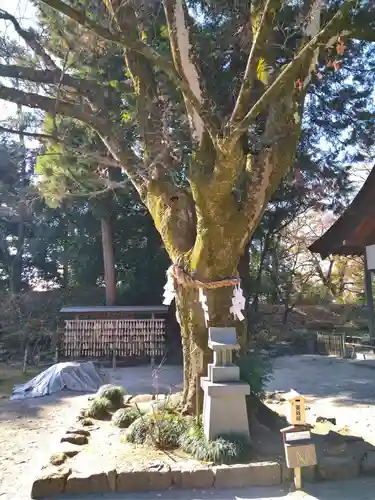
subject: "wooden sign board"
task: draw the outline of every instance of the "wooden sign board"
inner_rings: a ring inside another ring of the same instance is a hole
[[[287,467],[295,469],[305,467],[312,466],[317,464],[315,445],[311,443],[309,444],[301,444],[295,445],[289,444],[285,444],[285,451]]]
[[[290,424],[295,425],[303,425],[306,423],[305,404],[305,398],[294,390],[292,390],[284,396],[289,406],[287,418]]]

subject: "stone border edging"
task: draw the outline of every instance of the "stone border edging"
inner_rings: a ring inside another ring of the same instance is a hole
[[[282,484],[282,472],[281,465],[276,462],[259,462],[259,463],[211,466],[202,466],[191,468],[171,468],[165,465],[158,469],[149,468],[145,469],[132,469],[120,468],[116,470],[77,472],[72,472],[71,468],[64,465],[56,467],[47,466],[33,483],[31,495],[32,498],[42,498],[63,493],[75,494],[84,493],[103,493],[114,492],[125,493],[147,491],[163,491],[171,488],[182,489],[199,489],[235,487],[237,488],[253,486],[273,486]]]

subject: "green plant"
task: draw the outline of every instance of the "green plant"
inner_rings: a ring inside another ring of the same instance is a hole
[[[250,443],[241,435],[234,435],[221,436],[214,440],[209,441],[204,437],[203,428],[201,425],[194,424],[180,436],[179,444],[182,450],[191,455],[196,459],[201,461],[210,462],[217,464],[230,464],[243,461],[249,453]]]
[[[124,396],[126,392],[124,388],[120,386],[106,385],[99,389],[98,396],[107,399],[111,404],[111,409],[116,410],[123,407]]]
[[[137,444],[151,443],[158,449],[167,449],[176,448],[179,446],[180,438],[187,428],[188,422],[182,416],[164,412],[155,412],[141,417],[134,422],[129,429],[129,433],[127,437],[128,441]]]
[[[110,410],[112,409],[112,405],[111,401],[106,398],[102,397],[96,397],[91,401],[89,406],[85,413],[87,417],[90,417],[99,420],[105,420],[109,418],[110,414]]]
[[[250,386],[251,392],[263,400],[265,396],[265,389],[268,382],[273,378],[271,361],[267,358],[255,352],[250,352],[245,355],[240,357],[235,360],[235,364],[240,368],[240,377],[242,381],[247,382]]]
[[[121,408],[116,411],[112,416],[112,421],[115,426],[122,428],[128,428],[134,421],[138,419],[139,415],[139,413],[135,408],[129,407],[127,408]]]

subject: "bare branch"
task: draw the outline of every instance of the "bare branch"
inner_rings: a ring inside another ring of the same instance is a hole
[[[18,130],[2,126],[0,126],[0,132],[1,132],[18,135],[23,135],[37,139],[54,140],[52,141],[60,142],[60,140],[54,136],[47,134],[32,132],[25,131],[24,129],[20,130]]]
[[[260,52],[272,28],[273,17],[280,7],[283,0],[267,0],[262,13],[260,21],[253,40],[241,86],[235,106],[230,121],[231,124],[243,118],[246,112],[246,108],[249,104],[249,100],[253,85],[253,80],[256,73],[256,68],[259,62]]]
[[[58,68],[53,60],[47,53],[37,39],[36,34],[31,30],[26,30],[22,28],[17,20],[14,16],[2,9],[0,9],[0,19],[7,20],[11,22],[15,30],[20,37],[23,38],[26,43],[40,58],[44,63],[48,69],[54,70]]]
[[[87,80],[76,78],[66,74],[58,68],[54,70],[39,70],[29,67],[0,64],[0,76],[5,77],[14,78],[31,81],[31,82],[58,85],[63,85],[78,92],[80,94],[86,96],[95,102],[95,98],[99,98],[100,100],[99,104],[103,105],[103,101],[105,97],[102,87],[93,80]]]
[[[186,14],[182,0],[164,0],[163,3],[168,26],[170,44],[175,67],[178,73],[184,76],[190,89],[195,99],[199,102],[200,111],[199,113],[191,101],[189,96],[184,93],[186,108],[190,123],[193,137],[200,143],[205,128],[204,117],[200,113],[204,112],[206,115],[208,111],[203,104],[203,97],[201,85],[201,77],[193,60],[193,53],[189,30],[186,20]]]
[[[322,44],[326,44],[330,40],[332,42],[341,35],[340,24],[353,6],[356,4],[356,0],[346,0],[341,7],[321,31],[314,37],[301,49],[290,63],[286,65],[279,75],[267,89],[249,111],[239,124],[231,128],[229,135],[229,141],[237,141],[257,116],[268,104],[271,100],[276,99],[278,95],[282,93],[284,89],[292,84],[305,64],[314,56],[315,49]]]
[[[25,92],[0,85],[0,99],[19,104],[36,109],[40,109],[52,114],[56,111],[58,113],[70,117],[75,118],[91,126],[97,130],[106,130],[106,121],[93,114],[88,113],[86,109],[77,105],[61,100],[57,102],[55,99],[32,93]]]

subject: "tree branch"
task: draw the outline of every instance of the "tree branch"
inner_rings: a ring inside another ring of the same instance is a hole
[[[184,94],[186,108],[190,123],[193,137],[199,142],[201,142],[205,127],[204,121],[204,117],[208,115],[209,111],[203,103],[204,102],[201,83],[201,77],[193,60],[193,53],[189,30],[186,20],[186,14],[182,0],[163,0],[164,8],[167,21],[171,50],[175,67],[178,73],[184,76],[194,97],[199,103],[200,110],[199,113],[190,99],[192,97]],[[209,130],[211,136],[217,133]],[[203,117],[200,113],[204,113]]]
[[[341,7],[323,29],[304,46],[293,59],[290,63],[288,63],[278,76],[262,95],[249,111],[240,123],[234,127],[228,124],[230,128],[229,137],[230,142],[236,142],[262,110],[285,89],[285,87],[293,83],[307,60],[313,57],[316,48],[330,40],[334,41],[339,36],[342,30],[338,29],[340,22],[342,22],[352,7],[356,4],[356,0],[346,0]]]
[[[262,13],[258,29],[257,29],[253,40],[241,86],[233,112],[229,122],[234,123],[239,120],[243,119],[246,112],[246,108],[249,104],[249,100],[253,85],[253,80],[256,73],[256,69],[260,58],[260,52],[271,30],[272,26],[273,17],[280,7],[283,0],[267,0]]]
[[[86,110],[79,106],[62,100],[56,101],[56,99],[51,98],[32,93],[30,93],[0,85],[0,99],[19,104],[32,108],[42,110],[52,114],[60,114],[77,119],[91,126],[95,129],[101,131],[106,130],[106,121],[93,114],[88,113]]]
[[[26,30],[22,28],[17,20],[14,16],[2,9],[0,9],[0,19],[7,20],[11,22],[15,30],[20,37],[23,38],[26,43],[40,58],[44,63],[48,69],[54,70],[58,68],[53,60],[47,53],[37,39],[36,34],[31,30]]]
[[[135,38],[131,36],[132,30],[125,30],[121,32],[112,32],[108,29],[96,23],[87,17],[84,11],[77,10],[71,7],[61,0],[40,0],[45,4],[76,22],[83,27],[91,31],[98,36],[104,39],[127,47],[132,50],[141,54],[155,66],[161,69],[183,94],[189,101],[195,110],[204,122],[206,129],[210,132],[213,137],[216,136],[217,130],[214,120],[209,112],[203,109],[201,104],[190,87],[188,82],[184,76],[179,74],[172,63],[139,38]]]
[[[41,139],[50,140],[58,142],[62,142],[59,139],[54,136],[47,134],[32,132],[25,131],[24,129],[20,130],[18,130],[2,126],[0,126],[0,132],[1,132],[18,135],[23,135],[37,139]]]
[[[86,80],[75,78],[66,74],[57,68],[54,70],[39,70],[29,67],[13,65],[8,65],[0,64],[0,76],[5,77],[26,80],[37,83],[60,85],[73,89],[81,95],[85,95],[90,98],[94,98],[92,103],[95,103],[95,97],[100,97],[100,103],[103,107],[105,96],[102,87],[97,84],[94,80]]]

